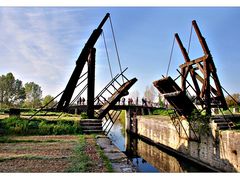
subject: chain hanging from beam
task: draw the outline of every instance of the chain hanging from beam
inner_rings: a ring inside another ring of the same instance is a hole
[[[172,58],[173,51],[175,42],[175,37],[174,37],[171,50],[170,57],[168,64],[166,75],[167,78],[168,74],[171,62]]]
[[[104,32],[103,30],[102,35],[104,42],[105,49],[108,62],[109,69],[110,71],[111,79],[113,79],[113,75],[111,66],[110,61],[109,55],[108,51],[105,37]]]
[[[119,54],[117,45],[114,31],[112,22],[111,17],[110,15],[109,17],[111,28],[112,33],[115,47],[116,52],[119,66],[120,70],[120,73],[122,73],[122,68]],[[123,84],[124,82],[124,78],[122,78]]]

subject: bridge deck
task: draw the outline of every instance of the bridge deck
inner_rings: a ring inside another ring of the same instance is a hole
[[[112,110],[122,110],[137,109],[156,109],[160,107],[149,106],[137,105],[119,105],[118,104],[114,105],[111,109]],[[87,109],[87,105],[76,105],[74,106],[70,106],[69,109],[70,110],[78,109],[82,111],[86,111]],[[97,110],[101,108],[103,106],[101,105],[94,105],[94,109]]]
[[[98,116],[97,117],[98,119],[102,119],[108,112],[119,100],[120,102],[121,97],[122,97],[128,94],[128,91],[137,80],[138,79],[134,78],[130,80],[129,80],[122,85],[121,86],[121,87],[117,89],[113,95],[111,96],[109,100],[105,102],[102,106],[97,112]]]
[[[193,111],[197,111],[197,109],[190,99],[189,98],[181,89],[171,77],[167,77],[153,82],[154,86],[158,89],[160,93],[164,95],[165,99],[174,107],[180,116],[182,116],[187,117],[191,115]]]

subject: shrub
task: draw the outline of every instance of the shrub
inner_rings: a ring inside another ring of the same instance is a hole
[[[39,134],[44,135],[48,135],[52,134],[53,126],[55,125],[51,124],[48,124],[44,121],[43,121],[39,124],[38,128],[39,126]]]
[[[55,125],[53,127],[53,134],[59,135],[60,134],[73,134],[77,133],[77,123],[75,123],[72,125],[70,125],[70,123],[62,121],[60,121]]]
[[[153,115],[157,115],[168,116],[169,114],[170,113],[174,110],[170,110],[159,108],[161,109],[156,109],[153,111]]]
[[[25,120],[21,118],[17,117],[12,117],[5,119],[2,121],[2,125],[4,128],[7,134],[26,134],[28,131],[28,120]]]
[[[55,122],[50,122],[52,121],[47,122],[47,120],[41,119],[37,119],[29,120],[17,117],[9,117],[11,118],[7,118],[0,121],[0,125],[4,130],[5,134],[28,135],[27,134],[31,135],[36,134],[44,135],[57,134],[55,135],[64,134],[72,134],[81,133],[81,129],[79,128],[78,127],[78,123],[76,122],[62,120]]]
[[[69,130],[69,126],[64,124],[56,124],[58,125],[54,125],[53,128],[53,134],[58,135],[64,134],[68,134]]]
[[[211,130],[210,129],[209,123],[210,117],[206,115],[203,115],[197,111],[193,111],[191,115],[190,115],[188,119],[189,123],[190,123],[195,131],[200,135],[209,135]]]
[[[81,116],[81,119],[87,119],[88,117],[86,112],[82,112],[80,116]]]

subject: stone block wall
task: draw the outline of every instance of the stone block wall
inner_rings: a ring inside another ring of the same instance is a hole
[[[200,142],[188,140],[186,135],[182,129],[180,131],[180,137],[173,124],[168,116],[138,116],[137,123],[137,133],[150,139],[155,142],[157,142],[172,148],[178,151],[218,169],[228,172],[240,172],[240,132],[228,131],[222,131],[216,132],[213,126],[212,130],[212,134],[203,136],[200,137]],[[189,132],[188,126],[187,122],[182,123],[188,132]]]

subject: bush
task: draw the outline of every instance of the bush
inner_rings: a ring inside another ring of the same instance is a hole
[[[88,117],[86,112],[82,112],[80,116],[81,116],[81,119],[87,119]]]
[[[28,120],[25,120],[21,118],[17,117],[12,117],[5,119],[2,121],[2,125],[5,130],[7,134],[26,134],[28,131]]]
[[[61,124],[63,123],[55,125],[53,127],[53,134],[55,135],[68,134],[69,132],[69,126],[65,124]]]
[[[72,125],[70,125],[70,123],[65,121],[64,123],[64,121],[60,121],[56,124],[58,125],[54,125],[53,130],[53,134],[59,135],[62,134],[73,134],[77,133],[77,123],[75,123]]]
[[[191,115],[189,116],[188,120],[189,122],[192,126],[195,132],[196,132],[200,135],[209,135],[211,130],[209,125],[210,121],[210,117],[206,115],[203,115],[197,111],[193,111]]]
[[[21,135],[34,135],[38,134],[43,135],[49,135],[54,134],[58,135],[63,134],[72,134],[81,133],[81,129],[78,126],[77,122],[67,121],[61,120],[57,122],[53,122],[42,119],[37,119],[29,120],[17,117],[12,117],[1,120],[0,124],[1,128],[3,128],[6,134]]]
[[[52,134],[53,126],[55,125],[51,124],[48,124],[44,121],[42,121],[39,125],[38,127],[40,128],[38,130],[39,134],[44,135],[48,135]]]
[[[159,108],[161,109],[156,109],[153,111],[153,115],[157,115],[168,116],[169,114],[170,113],[174,110],[170,110]]]
[[[38,121],[29,121],[28,125],[28,129],[38,129],[39,123]]]

